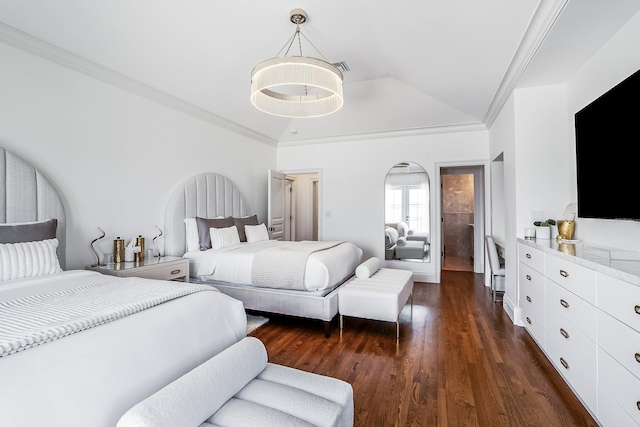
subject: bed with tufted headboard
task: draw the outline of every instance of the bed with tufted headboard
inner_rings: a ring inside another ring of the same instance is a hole
[[[191,178],[175,190],[167,205],[165,217],[165,253],[170,256],[183,256],[190,259],[190,274],[193,282],[202,282],[210,284],[222,292],[242,301],[246,309],[267,313],[272,313],[320,320],[324,322],[326,336],[330,335],[330,323],[337,313],[337,288],[352,276],[362,257],[362,250],[349,242],[283,242],[270,240],[264,224],[258,222],[256,215],[251,215],[240,191],[227,177],[212,173],[204,173]],[[233,233],[233,238],[229,243],[221,236],[218,246],[215,239],[227,232]],[[281,259],[275,256],[277,252],[287,253]],[[297,251],[309,253],[303,256]],[[299,276],[292,272],[299,270]]]
[[[131,277],[119,278],[85,270],[61,270],[65,260],[66,220],[64,205],[56,189],[39,171],[17,156],[0,147],[0,424],[8,426],[28,425],[114,427],[122,415],[136,404],[246,336],[246,314],[242,303],[208,286]]]

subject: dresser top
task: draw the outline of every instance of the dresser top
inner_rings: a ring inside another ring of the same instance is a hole
[[[559,242],[554,239],[529,239],[517,238],[518,242],[568,260],[572,262],[639,286],[640,286],[640,252],[619,249],[603,246],[590,244],[586,242],[579,241],[574,243]]]

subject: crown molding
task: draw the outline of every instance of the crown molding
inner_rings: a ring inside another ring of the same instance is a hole
[[[551,30],[567,4],[569,0],[542,0],[535,13],[530,23],[503,79],[485,115],[484,122],[489,129],[492,125],[522,76],[535,56],[538,50]]]
[[[281,141],[276,145],[279,147],[286,147],[306,145],[342,142],[349,142],[384,138],[401,137],[458,132],[479,131],[488,130],[483,122],[476,122],[456,125],[425,127],[395,130],[361,133],[312,138]]]
[[[274,139],[233,122],[195,105],[103,66],[80,56],[58,47],[17,29],[4,23],[0,22],[0,42],[6,44],[54,63],[117,87],[163,105],[177,110],[239,134],[275,147],[278,142]]]

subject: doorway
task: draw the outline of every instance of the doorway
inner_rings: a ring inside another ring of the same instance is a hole
[[[321,183],[320,172],[286,173],[269,170],[268,229],[270,233],[270,238],[276,240],[296,241],[309,240],[319,240],[321,224],[319,213],[321,211],[320,188]]]
[[[482,272],[482,250],[484,191],[484,166],[458,166],[456,167],[445,167],[440,169],[441,181],[441,264],[443,270]]]

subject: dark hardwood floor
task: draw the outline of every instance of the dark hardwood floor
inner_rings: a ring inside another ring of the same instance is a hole
[[[492,302],[490,291],[483,286],[483,275],[467,272],[443,271],[441,284],[415,283],[413,314],[407,304],[401,316],[400,340],[396,343],[394,323],[345,318],[345,328],[340,334],[337,321],[332,325],[331,336],[326,339],[321,322],[272,316],[270,321],[250,334],[264,341],[271,362],[342,379],[352,384],[354,390],[355,426],[597,426],[594,421],[523,328],[514,326],[500,305]]]

